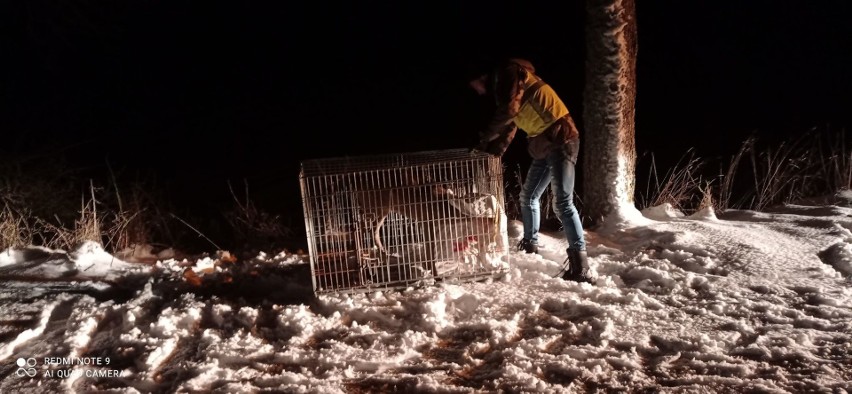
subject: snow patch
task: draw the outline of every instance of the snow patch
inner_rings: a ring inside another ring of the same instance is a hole
[[[49,306],[42,310],[38,325],[34,328],[26,330],[18,334],[16,338],[7,344],[0,348],[0,363],[13,354],[18,346],[23,344],[32,339],[37,337],[43,333],[47,325],[54,308],[56,307],[57,303]]]
[[[651,225],[657,222],[646,217],[632,204],[619,204],[604,220],[597,230],[597,232],[603,235],[612,235],[620,231],[632,228]]]
[[[667,221],[673,219],[679,218],[683,218],[685,215],[681,212],[675,208],[669,203],[665,203],[654,207],[650,207],[643,210],[641,212],[645,217],[653,220],[660,221]]]

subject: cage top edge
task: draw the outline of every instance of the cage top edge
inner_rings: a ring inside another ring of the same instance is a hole
[[[357,172],[384,169],[391,165],[395,168],[452,161],[466,160],[499,159],[487,153],[465,149],[447,149],[445,150],[435,150],[392,153],[372,155],[363,155],[320,158],[303,160],[300,164],[302,176],[329,175],[350,172]]]

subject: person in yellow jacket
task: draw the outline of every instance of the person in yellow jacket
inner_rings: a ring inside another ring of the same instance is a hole
[[[591,283],[584,233],[579,215],[573,201],[573,197],[580,136],[567,107],[552,88],[535,74],[535,69],[529,61],[515,58],[504,62],[490,72],[485,73],[470,81],[470,85],[480,95],[492,94],[496,102],[496,110],[487,127],[479,134],[479,145],[475,148],[502,157],[514,138],[518,127],[527,134],[528,152],[532,159],[520,196],[524,234],[518,245],[519,250],[537,254],[540,225],[540,198],[550,184],[554,200],[553,208],[562,225],[569,244],[563,279]]]

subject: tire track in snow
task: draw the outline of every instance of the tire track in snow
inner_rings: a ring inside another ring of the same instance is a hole
[[[120,378],[81,377],[73,382],[72,390],[85,392],[94,388],[98,390],[114,390],[132,388],[142,392],[164,392],[157,383],[146,375],[148,371],[144,360],[150,357],[152,351],[158,350],[163,343],[154,344],[154,339],[160,339],[150,333],[165,310],[178,304],[179,300],[174,299],[173,294],[156,287],[164,284],[157,285],[154,290],[149,283],[135,298],[124,303],[111,305],[102,312],[102,317],[90,337],[83,357],[110,357],[110,368],[123,371]]]
[[[798,277],[800,286],[820,287],[826,278],[815,280],[805,277],[800,270],[801,265],[811,266],[807,268],[821,269],[822,264],[817,254],[821,248],[816,243],[823,241],[825,231],[814,231],[809,239],[813,243],[807,250],[793,250],[784,246],[799,243],[800,237],[793,238],[790,234],[773,229],[769,226],[758,226],[753,223],[693,221],[677,221],[668,223],[664,227],[672,227],[677,230],[701,235],[708,238],[707,249],[719,260],[718,264],[723,266],[732,265],[731,274],[757,286],[776,287],[776,291],[793,295],[795,291],[777,288],[775,281],[792,277]],[[675,248],[679,247],[676,240],[669,246]],[[683,249],[690,250],[689,246]]]
[[[818,253],[837,238],[833,227],[821,222],[793,230],[775,223],[687,221],[669,222],[662,227],[710,238],[707,249],[715,256],[720,266],[729,266],[730,278],[718,278],[716,287],[723,290],[710,300],[692,299],[696,306],[719,320],[718,330],[736,333],[738,340],[724,343],[720,350],[724,354],[752,364],[749,368],[759,375],[767,369],[760,364],[772,366],[773,370],[790,381],[789,389],[808,391],[819,388],[819,383],[812,380],[799,381],[805,376],[819,376],[822,369],[842,368],[851,362],[846,343],[852,340],[852,310],[843,291],[844,282],[823,267]],[[800,244],[803,239],[809,244],[797,250],[790,249],[785,245]],[[675,241],[664,247],[675,250],[679,244]],[[690,374],[688,367],[678,375]],[[693,238],[686,245],[696,243]],[[684,379],[676,376],[675,381]]]
[[[17,343],[13,342],[12,352],[5,358],[0,366],[0,376],[3,380],[0,384],[0,392],[27,392],[36,388],[40,392],[62,392],[63,380],[56,378],[49,378],[44,376],[45,367],[43,361],[45,357],[68,357],[71,348],[64,346],[67,333],[72,323],[70,319],[76,305],[82,297],[77,295],[71,297],[62,297],[49,309],[45,309],[45,313],[48,317],[44,325],[37,328],[29,334],[21,333],[29,337]],[[20,358],[35,358],[37,362],[35,367],[37,374],[33,378],[17,376],[18,364],[6,362],[8,360],[16,360]]]

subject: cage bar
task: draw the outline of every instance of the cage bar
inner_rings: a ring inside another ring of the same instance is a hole
[[[301,163],[300,181],[314,293],[344,293],[406,288],[450,280],[461,282],[497,277],[508,269],[508,251],[502,165],[499,158],[480,152],[458,149],[381,155],[306,160]]]

